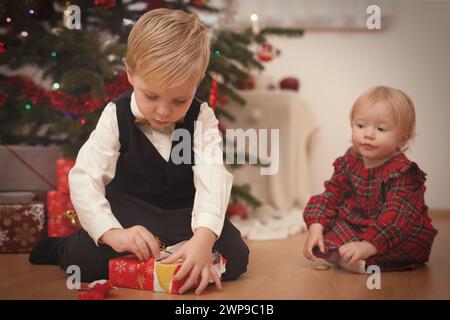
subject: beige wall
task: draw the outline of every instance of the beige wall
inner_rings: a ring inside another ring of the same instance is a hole
[[[289,39],[275,38],[270,41],[282,51],[282,56],[266,64],[265,75],[277,79],[291,74],[301,79],[301,94],[309,104],[320,125],[321,129],[314,139],[311,161],[312,193],[321,192],[324,180],[328,178],[332,172],[331,162],[338,156],[344,153],[350,144],[350,130],[348,122],[348,115],[353,102],[359,94],[369,87],[379,84],[389,85],[403,90],[411,96],[416,105],[417,121],[417,136],[408,154],[428,175],[426,201],[431,208],[450,208],[450,111],[450,1],[408,1],[395,3],[394,11],[395,17],[383,32],[307,32],[302,39]]]

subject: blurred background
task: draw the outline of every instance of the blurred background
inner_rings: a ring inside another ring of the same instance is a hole
[[[450,209],[448,186],[450,179],[449,157],[450,115],[450,1],[282,0],[179,0],[175,1],[153,0],[38,0],[12,1],[1,0],[0,9],[0,200],[3,205],[20,204],[26,205],[34,201],[45,201],[44,217],[53,232],[42,228],[38,231],[66,235],[79,227],[69,196],[67,177],[79,149],[93,129],[105,104],[130,88],[123,71],[122,59],[126,51],[127,35],[138,17],[147,11],[163,7],[185,10],[196,14],[211,30],[211,60],[206,77],[196,93],[215,110],[222,131],[233,128],[279,130],[279,151],[279,169],[275,175],[262,176],[259,165],[229,166],[236,176],[228,213],[248,239],[280,239],[304,229],[301,212],[310,195],[322,192],[324,182],[332,173],[332,162],[350,146],[349,112],[354,101],[364,90],[376,85],[387,85],[403,90],[415,103],[417,119],[417,135],[406,154],[428,174],[426,200],[431,209]],[[67,229],[52,226],[50,215],[66,217]],[[236,151],[250,157],[249,148]]]

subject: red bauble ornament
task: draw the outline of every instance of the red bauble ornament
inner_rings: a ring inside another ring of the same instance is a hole
[[[258,44],[256,52],[256,54],[259,60],[263,62],[267,62],[272,60],[275,57],[276,53],[272,45],[267,42],[265,42],[261,44]]]
[[[227,211],[226,213],[227,217],[238,216],[243,219],[247,219],[248,218],[248,214],[246,209],[242,204],[238,203],[236,203],[228,205]]]
[[[287,90],[291,90],[298,91],[299,87],[299,81],[297,78],[293,77],[286,77],[281,80],[279,84],[281,90],[282,89]]]

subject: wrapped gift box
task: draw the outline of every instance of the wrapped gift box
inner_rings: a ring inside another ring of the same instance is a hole
[[[47,191],[47,216],[48,220],[47,227],[47,235],[51,237],[64,237],[69,236],[79,230],[81,227],[75,211],[70,199],[70,195],[59,190]]]
[[[173,277],[181,267],[182,262],[171,264],[164,264],[152,258],[141,263],[138,258],[133,255],[116,258],[109,261],[109,280],[114,286],[153,291],[158,292],[164,292],[177,294],[182,285],[186,281],[187,277],[177,281],[173,281]],[[226,259],[222,257],[218,252],[212,252],[212,261],[215,268],[220,276],[225,271]],[[168,256],[167,252],[172,252],[169,247],[163,252],[161,252],[161,258]]]
[[[0,191],[47,191],[55,188],[57,184],[55,165],[56,159],[61,156],[61,149],[57,146],[26,146],[0,145]]]
[[[73,159],[60,158],[56,160],[56,167],[57,185],[57,189],[65,193],[69,193],[69,186],[68,175],[70,171],[75,164],[75,160]]]
[[[34,202],[26,204],[0,204],[0,253],[15,253],[30,252],[34,246],[45,234],[45,219],[44,202]]]

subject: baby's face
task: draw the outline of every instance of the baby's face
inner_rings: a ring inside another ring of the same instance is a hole
[[[380,165],[401,149],[402,143],[397,132],[391,110],[382,102],[376,103],[366,103],[358,107],[352,120],[352,142],[354,150],[362,156],[366,168],[372,168]]]
[[[146,83],[136,72],[129,75],[130,82],[133,86],[137,105],[140,111],[148,121],[152,127],[159,128],[164,128],[172,125],[184,118],[191,104],[195,94],[196,89],[196,85],[190,81],[174,87],[166,89],[162,89],[156,86]]]

